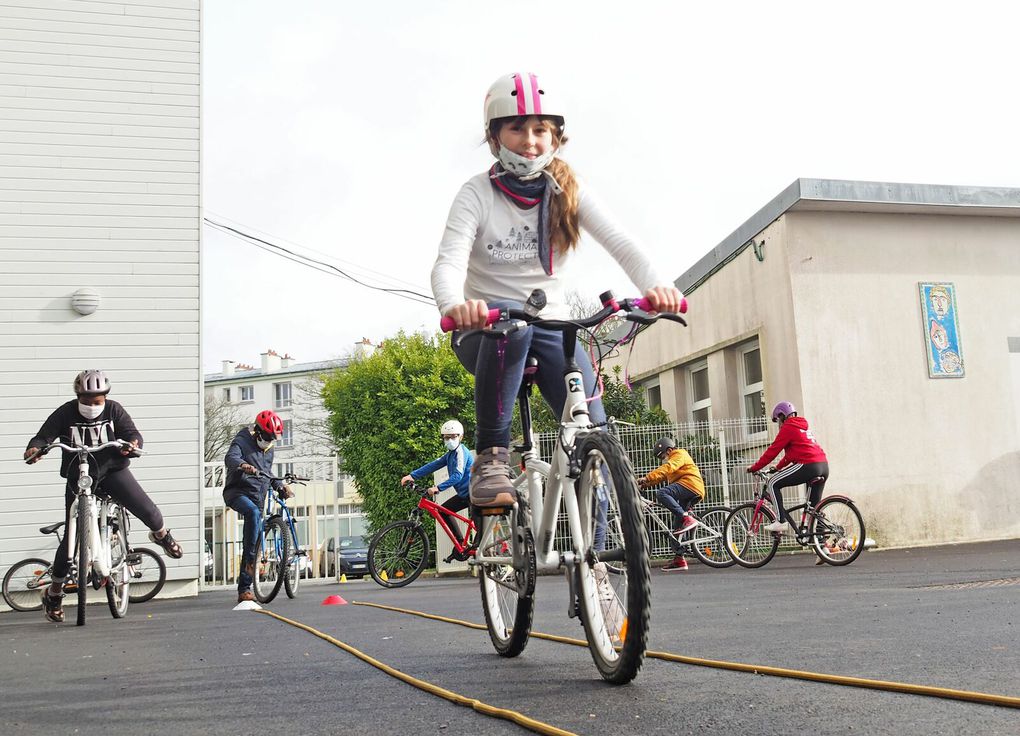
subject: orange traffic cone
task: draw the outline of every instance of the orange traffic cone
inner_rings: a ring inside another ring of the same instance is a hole
[[[347,601],[338,595],[330,595],[324,599],[321,605],[346,605]]]

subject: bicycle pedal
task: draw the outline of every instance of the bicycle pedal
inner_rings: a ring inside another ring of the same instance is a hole
[[[136,552],[133,552],[126,555],[124,559],[127,564],[132,565],[138,565],[142,563],[141,554]]]

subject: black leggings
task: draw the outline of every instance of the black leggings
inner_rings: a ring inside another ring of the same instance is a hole
[[[128,469],[124,468],[102,478],[99,484],[100,492],[109,496],[153,531],[159,531],[163,526],[163,516],[159,509],[141,487]],[[53,578],[60,582],[66,577],[69,567],[68,536],[67,531],[74,520],[70,519],[70,508],[75,497],[76,483],[69,481],[65,490],[65,533],[55,555],[53,566]]]
[[[454,512],[460,512],[469,507],[469,499],[461,496],[456,493],[440,506]],[[453,517],[445,514],[440,514],[458,541],[464,541],[459,526],[460,522]]]
[[[820,463],[794,464],[786,466],[771,476],[768,481],[768,487],[775,497],[778,515],[777,521],[781,522],[787,520],[788,515],[783,505],[782,495],[780,489],[784,487],[802,485],[816,477],[822,477],[821,481],[809,487],[810,495],[810,502],[813,507],[817,506],[822,494],[829,471],[827,462]]]

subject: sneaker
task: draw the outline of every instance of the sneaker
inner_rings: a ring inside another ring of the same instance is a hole
[[[673,560],[666,564],[661,569],[665,572],[688,571],[688,564],[686,560],[683,556],[677,555]]]
[[[149,540],[158,545],[164,550],[169,557],[176,559],[180,559],[183,555],[182,549],[172,535],[168,528],[162,537],[157,537],[154,532],[150,531],[148,536]]]
[[[240,603],[250,601],[254,601],[254,597],[253,593],[249,590],[245,590],[238,593],[237,602]]]
[[[684,514],[680,527],[674,530],[673,534],[678,535],[682,534],[697,526],[697,521],[692,516]]]
[[[790,525],[786,522],[774,522],[763,527],[765,531],[774,533],[778,534],[782,534],[788,531]]]
[[[48,620],[58,624],[64,622],[64,613],[62,608],[63,594],[51,596],[48,588],[43,590],[42,599],[45,615]]]
[[[469,491],[470,501],[473,506],[484,508],[489,507],[505,507],[512,506],[516,497],[515,490],[511,484],[509,464],[509,449],[500,447],[492,447],[479,452],[472,469]]]

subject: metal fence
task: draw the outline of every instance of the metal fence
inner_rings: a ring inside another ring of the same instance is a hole
[[[364,532],[364,520],[360,510],[360,501],[355,502],[344,492],[350,488],[350,479],[339,472],[335,456],[283,459],[273,470],[278,475],[288,472],[311,479],[306,486],[294,485],[295,497],[287,502],[293,516],[301,548],[305,551],[301,569],[302,576],[308,578],[339,578],[338,539],[342,536],[355,536]],[[220,463],[204,463],[204,483],[201,512],[206,545],[202,587],[215,587],[235,584],[240,565],[242,541],[242,519],[225,505],[222,494],[225,482],[226,467]]]
[[[634,426],[615,423],[611,429],[625,447],[638,477],[659,466],[652,449],[659,437],[673,437],[679,447],[688,450],[701,472],[706,486],[706,499],[695,508],[702,509],[718,506],[733,506],[752,499],[758,490],[757,479],[745,472],[747,466],[755,462],[774,437],[775,427],[764,420],[725,419],[705,422]],[[673,556],[667,533],[655,524],[648,522],[652,557]],[[541,433],[537,438],[539,451],[543,460],[550,461],[555,440],[555,432]],[[556,549],[569,549],[569,536],[565,515],[561,512],[555,538]],[[656,513],[668,528],[672,524],[669,512],[664,509],[655,509],[647,513]],[[655,500],[654,488],[641,492],[648,499]],[[791,497],[789,505],[795,505]]]

